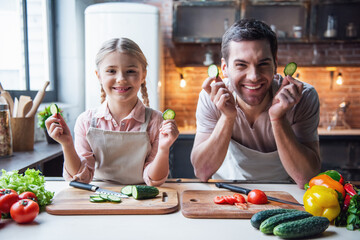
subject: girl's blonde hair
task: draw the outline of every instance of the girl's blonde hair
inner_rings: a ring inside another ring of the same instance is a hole
[[[101,47],[96,56],[95,62],[98,71],[99,71],[99,67],[101,63],[107,55],[113,52],[117,51],[121,53],[129,54],[136,58],[141,64],[142,68],[145,73],[148,64],[146,58],[143,53],[139,46],[133,41],[127,38],[113,38],[103,43],[102,47]],[[141,91],[143,102],[147,106],[149,106],[149,102],[147,90],[146,85],[146,80],[141,85]],[[106,93],[101,85],[101,103],[105,102],[106,97]]]

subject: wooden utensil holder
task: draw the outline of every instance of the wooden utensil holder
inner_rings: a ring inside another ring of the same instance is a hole
[[[30,151],[34,149],[34,115],[33,117],[23,118],[11,118],[11,125],[13,144],[13,150],[14,152],[19,151]]]

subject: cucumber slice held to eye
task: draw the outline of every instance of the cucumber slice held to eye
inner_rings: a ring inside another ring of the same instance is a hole
[[[170,109],[168,109],[164,111],[163,115],[162,115],[164,120],[169,120],[174,119],[176,115],[174,110]]]
[[[50,110],[51,114],[54,114],[52,115],[59,113],[59,109],[57,105],[57,104],[54,103],[50,105]]]
[[[297,64],[295,62],[291,62],[287,64],[284,70],[285,77],[286,76],[288,75],[291,76],[295,73],[297,68]]]
[[[215,64],[211,64],[208,68],[208,76],[211,77],[217,77],[219,75],[219,71],[217,66]]]

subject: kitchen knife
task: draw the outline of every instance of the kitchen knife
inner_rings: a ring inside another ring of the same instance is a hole
[[[100,194],[114,195],[123,198],[128,198],[128,196],[119,192],[110,191],[110,190],[103,189],[98,186],[93,185],[80,182],[75,181],[71,181],[69,185],[74,187],[95,192],[95,193]]]
[[[235,192],[243,193],[247,195],[252,190],[245,188],[228,184],[224,183],[215,183],[216,187],[221,188],[225,188]],[[268,200],[284,203],[289,204],[301,206],[303,206],[303,204],[293,202],[277,198],[269,196],[267,196]]]

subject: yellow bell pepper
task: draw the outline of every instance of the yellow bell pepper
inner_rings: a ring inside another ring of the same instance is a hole
[[[314,185],[304,193],[303,199],[305,210],[315,216],[320,216],[328,218],[330,222],[335,219],[340,213],[340,205],[338,201],[338,195],[335,190],[322,186],[318,185]]]

